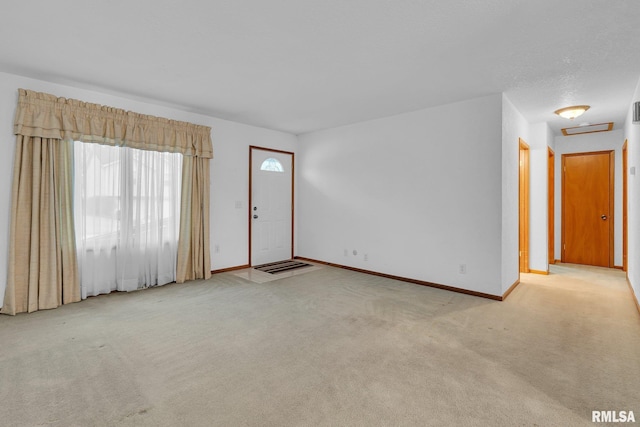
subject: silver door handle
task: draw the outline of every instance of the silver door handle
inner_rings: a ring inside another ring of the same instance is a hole
[[[254,220],[255,219],[258,219],[258,215],[253,215]]]
[[[604,220],[608,219],[607,218],[607,216],[603,214],[602,216],[601,214],[601,219]]]

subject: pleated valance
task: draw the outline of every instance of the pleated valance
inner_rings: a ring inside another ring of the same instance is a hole
[[[208,158],[213,157],[210,127],[141,114],[111,107],[58,97],[49,94],[19,89],[19,97],[14,126],[14,134],[23,136],[83,141],[115,146],[123,146],[152,151],[173,152],[195,157]]]

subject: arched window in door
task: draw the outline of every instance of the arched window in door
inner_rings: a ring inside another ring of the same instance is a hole
[[[265,160],[264,160],[262,164],[261,165],[260,170],[265,171],[280,172],[284,172],[284,170],[282,164],[277,159],[273,158],[269,158]]]

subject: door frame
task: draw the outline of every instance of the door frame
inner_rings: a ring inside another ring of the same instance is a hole
[[[615,185],[614,181],[615,177],[615,150],[606,150],[604,151],[583,152],[562,154],[562,193],[561,197],[562,211],[561,220],[562,234],[561,257],[562,262],[565,262],[565,177],[566,165],[565,161],[567,157],[573,157],[598,154],[609,154],[609,160],[609,233],[609,257],[608,268],[614,268],[614,224],[615,220],[614,209]]]
[[[291,155],[291,228],[290,257],[293,260],[294,252],[294,237],[295,209],[294,205],[295,191],[294,183],[295,165],[295,153],[287,151],[251,145],[249,147],[249,202],[247,211],[248,213],[248,265],[252,267],[252,234],[253,230],[252,223],[252,216],[253,196],[252,192],[253,188],[253,170],[253,150],[259,150],[283,154]]]
[[[519,138],[519,192],[518,204],[519,212],[519,272],[524,273],[529,273],[529,215],[530,211],[529,188],[529,180],[530,146],[521,138]]]
[[[623,248],[622,253],[623,263],[622,268],[626,273],[628,270],[628,175],[628,152],[627,148],[628,140],[625,140],[622,149],[622,206]]]
[[[555,264],[555,153],[549,146],[548,149],[548,264],[550,265]]]

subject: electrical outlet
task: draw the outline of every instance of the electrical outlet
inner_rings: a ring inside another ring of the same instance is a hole
[[[354,256],[357,256],[358,253],[357,250],[354,249],[352,252]]]
[[[217,243],[214,247],[214,253],[219,253],[220,251],[220,247]]]
[[[368,261],[368,254],[364,254],[364,260],[365,262]]]
[[[466,264],[460,264],[459,267],[459,274],[466,274],[467,270]]]

